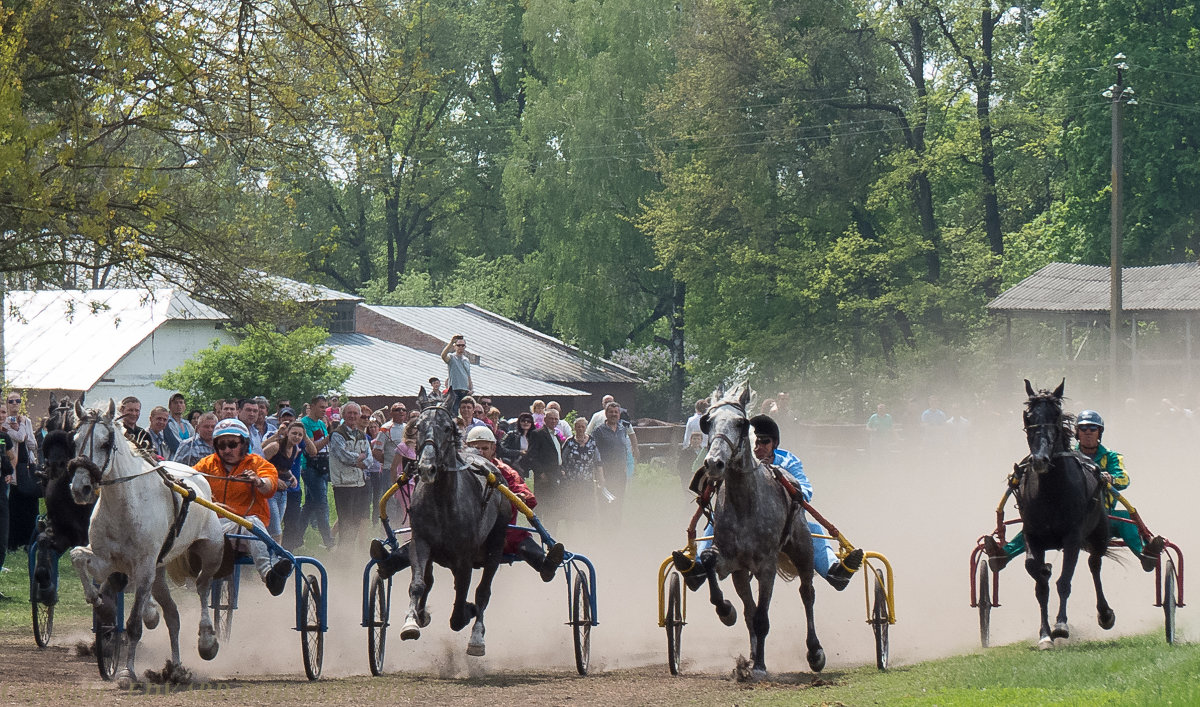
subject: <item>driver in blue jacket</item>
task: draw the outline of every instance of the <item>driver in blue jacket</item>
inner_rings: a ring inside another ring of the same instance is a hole
[[[1116,509],[1118,493],[1129,486],[1130,480],[1125,470],[1123,455],[1100,444],[1105,426],[1101,415],[1093,410],[1083,410],[1076,420],[1077,449],[1092,460],[1098,469],[1101,480],[1106,484],[1105,499],[1108,515],[1129,520],[1129,511]],[[1122,539],[1137,558],[1145,572],[1153,571],[1158,566],[1158,559],[1165,542],[1161,536],[1157,536],[1144,546],[1135,524],[1118,521],[1110,521],[1112,536]],[[1011,559],[1025,552],[1026,546],[1022,531],[1002,547],[991,534],[984,538],[985,550],[989,558],[989,566],[996,571],[1003,569]]]
[[[777,466],[789,475],[805,501],[811,501],[813,490],[811,483],[804,472],[802,462],[790,451],[779,449],[780,435],[778,424],[768,415],[758,415],[749,420],[755,434],[754,454],[759,461]],[[814,554],[814,570],[839,592],[846,588],[853,573],[861,567],[863,559],[863,551],[859,549],[852,550],[843,560],[838,559],[833,542],[829,539],[816,536],[826,534],[826,529],[811,519],[807,523],[813,536]],[[689,589],[696,590],[703,584],[706,576],[699,562],[694,562],[681,551],[674,551],[672,555],[675,566],[684,576]],[[697,544],[697,557],[713,543],[709,540]],[[702,535],[711,536],[713,531],[710,523]]]

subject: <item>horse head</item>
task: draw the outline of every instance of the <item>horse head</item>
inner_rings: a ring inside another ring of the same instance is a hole
[[[458,470],[461,466],[458,451],[460,433],[454,415],[445,408],[440,398],[434,396],[426,397],[423,386],[419,393],[417,400],[422,409],[415,423],[417,432],[417,468],[424,482],[433,482],[437,470]]]
[[[749,444],[749,424],[746,407],[750,399],[750,389],[743,384],[728,396],[722,396],[719,390],[714,393],[710,407],[700,420],[701,431],[710,437],[709,448],[704,460],[704,465],[708,478],[715,480],[723,478],[730,466],[746,469],[755,466],[751,463],[752,453]]]
[[[52,392],[44,428],[47,432],[62,431],[73,431],[79,422],[75,412],[75,406],[70,398],[66,397],[58,401]]]
[[[97,409],[84,410],[78,402],[74,407],[78,422],[73,441],[78,454],[68,465],[68,472],[71,478],[71,493],[76,503],[83,505],[94,503],[99,492],[101,480],[112,464],[123,440],[123,429],[115,418],[115,402],[110,399],[107,409],[103,412]]]
[[[1035,391],[1031,383],[1025,380],[1028,398],[1023,416],[1024,426],[1029,448],[1029,456],[1032,468],[1038,475],[1046,472],[1055,453],[1069,449],[1069,437],[1064,427],[1069,424],[1069,416],[1065,416],[1062,409],[1062,401],[1065,384],[1065,380],[1053,391],[1041,390]]]

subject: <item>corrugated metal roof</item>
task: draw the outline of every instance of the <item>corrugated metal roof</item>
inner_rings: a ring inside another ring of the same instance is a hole
[[[166,321],[174,319],[220,321],[229,319],[226,315],[177,290],[110,289],[106,290],[14,291],[7,293],[5,304],[5,352],[6,374],[14,387],[40,389],[88,390],[127,354]]]
[[[1047,312],[1108,312],[1110,300],[1110,270],[1108,266],[1059,263],[1052,263],[1042,268],[1005,292],[988,304],[988,309],[996,313]],[[1200,266],[1196,262],[1152,266],[1124,268],[1122,275],[1122,310],[1135,312],[1183,312],[1200,310]]]
[[[361,334],[331,334],[327,342],[333,349],[338,363],[346,363],[354,366],[354,372],[346,383],[347,393],[352,397],[387,395],[414,396],[422,385],[428,387],[428,380],[432,375],[445,379],[446,365],[438,355]],[[496,397],[584,396],[588,392],[534,378],[524,377],[483,365],[471,367],[472,380],[475,390]]]
[[[602,358],[587,358],[579,349],[552,337],[471,304],[456,307],[366,306],[377,313],[442,341],[448,341],[451,336],[461,333],[467,337],[469,352],[479,355],[481,364],[492,368],[505,370],[520,376],[565,383],[641,383],[634,371]]]
[[[274,282],[276,287],[282,292],[291,296],[299,302],[313,302],[346,301],[360,302],[364,299],[356,295],[335,290],[319,285],[302,282],[281,276],[264,273],[260,272],[265,278]]]

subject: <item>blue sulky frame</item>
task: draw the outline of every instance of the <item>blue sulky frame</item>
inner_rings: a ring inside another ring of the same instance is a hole
[[[596,572],[593,563],[584,555],[566,551],[563,560],[569,615],[568,625],[572,627],[574,649],[577,672],[581,675],[587,674],[590,657],[590,628],[599,624],[596,591]],[[392,577],[384,579],[372,571],[377,563],[372,557],[365,565],[363,575],[362,626],[368,629],[368,655],[372,674],[377,676],[383,673],[386,631],[389,624],[392,583]],[[399,535],[410,532],[409,528],[393,529],[387,514],[387,503],[408,481],[407,475],[403,475],[380,499],[379,516],[386,535],[380,541],[388,552],[397,551],[401,545]],[[497,488],[524,514],[530,525],[510,525],[509,528],[536,533],[545,548],[552,546],[555,540],[536,515],[505,486],[498,483]],[[522,560],[518,555],[505,555],[503,561],[509,565]],[[496,483],[494,476],[489,475],[489,483]]]

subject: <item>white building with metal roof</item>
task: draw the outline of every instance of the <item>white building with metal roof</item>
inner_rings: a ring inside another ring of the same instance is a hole
[[[154,385],[166,371],[177,367],[216,340],[222,343],[236,343],[236,339],[223,328],[229,317],[179,290],[164,288],[154,290],[130,289],[34,291],[8,291],[4,301],[4,339],[5,373],[9,387],[26,391],[31,412],[37,416],[45,407],[50,393],[85,394],[88,401],[137,395],[143,403],[143,422],[151,406],[165,405],[171,393]]]

